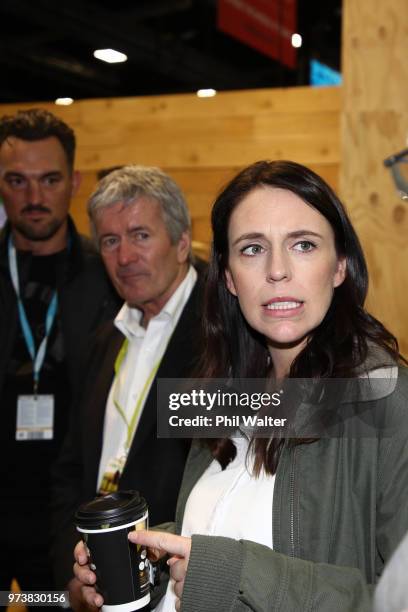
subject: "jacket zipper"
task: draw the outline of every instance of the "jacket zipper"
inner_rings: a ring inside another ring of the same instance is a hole
[[[295,466],[296,462],[297,448],[293,448],[290,476],[290,484],[289,482],[290,490],[290,556],[295,558],[295,545],[294,522],[294,517],[295,495]]]

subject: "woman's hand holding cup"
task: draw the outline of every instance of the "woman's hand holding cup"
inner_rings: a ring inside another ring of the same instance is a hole
[[[191,538],[176,535],[162,532],[148,531],[133,531],[128,536],[130,541],[136,544],[140,544],[147,547],[149,560],[156,561],[167,554],[171,555],[167,562],[170,568],[170,576],[175,582],[174,587],[174,591],[178,599],[176,603],[176,610],[180,611],[181,601],[191,549]]]

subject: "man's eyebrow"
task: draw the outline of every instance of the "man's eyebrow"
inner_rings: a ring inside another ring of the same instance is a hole
[[[134,226],[130,225],[127,230],[127,232],[148,231],[152,231],[152,229],[150,226],[146,225],[136,225]]]
[[[12,170],[8,170],[3,175],[5,178],[22,177],[26,178],[28,176],[23,172],[25,171]],[[49,177],[58,176],[58,177],[62,176],[62,172],[59,170],[52,170],[39,174],[39,178],[45,178]]]
[[[3,178],[18,177],[24,176],[25,175],[21,172],[15,171],[6,171],[3,176],[5,177]]]
[[[288,233],[286,237],[291,238],[295,238],[307,236],[312,236],[322,238],[322,235],[312,230],[306,229],[300,229]],[[247,240],[254,240],[264,238],[266,238],[265,234],[261,232],[251,232],[240,235],[233,243],[233,246],[242,241]]]
[[[53,171],[49,171],[45,172],[39,176],[40,179],[51,178],[59,178],[63,176],[63,173],[59,170],[51,170]]]
[[[126,229],[126,233],[141,231],[152,231],[150,227],[146,225],[134,225],[136,226],[131,226]],[[103,233],[100,237],[117,235],[118,234],[114,231],[107,231]]]
[[[110,237],[115,237],[118,235],[113,232],[110,232],[108,231],[103,233],[98,236],[98,242],[105,238]]]

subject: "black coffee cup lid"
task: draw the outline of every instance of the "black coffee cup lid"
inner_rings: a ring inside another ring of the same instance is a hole
[[[116,526],[129,523],[142,517],[148,509],[145,500],[138,491],[130,490],[125,491],[120,491],[104,496],[100,496],[89,502],[82,504],[78,509],[75,516],[76,525],[81,528],[97,529],[102,525]]]

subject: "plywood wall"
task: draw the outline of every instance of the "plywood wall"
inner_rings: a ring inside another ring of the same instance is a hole
[[[408,8],[406,0],[395,0],[391,3],[378,0],[345,0],[343,15],[343,72],[344,78],[341,128],[342,136],[341,195],[348,204],[367,256],[371,283],[368,302],[369,309],[397,335],[404,353],[408,357],[408,313],[406,292],[408,285],[408,204],[400,199],[395,189],[388,170],[383,166],[383,159],[407,146],[408,128]]]
[[[215,98],[201,99],[192,94],[133,98],[80,101],[69,107],[58,107],[52,104],[40,104],[64,118],[75,130],[78,140],[77,167],[83,172],[83,184],[72,208],[74,217],[82,230],[87,232],[86,201],[95,183],[97,169],[132,163],[158,165],[171,174],[183,189],[188,199],[193,221],[193,238],[208,244],[210,240],[209,212],[216,193],[241,168],[259,159],[291,159],[308,165],[320,173],[336,188],[338,183],[340,146],[339,141],[340,93],[338,88],[313,89],[306,87],[219,93]],[[0,105],[0,114],[15,112],[16,108],[26,108],[33,105]]]
[[[38,104],[58,114],[75,129],[78,141],[77,166],[83,173],[83,183],[72,207],[73,216],[82,231],[88,232],[86,201],[95,184],[97,170],[111,166],[132,163],[158,165],[171,174],[183,189],[188,199],[193,221],[193,238],[207,246],[210,240],[209,214],[214,197],[223,185],[241,168],[259,159],[292,159],[310,166],[341,192],[359,232],[367,255],[371,278],[368,307],[397,334],[404,352],[408,355],[408,319],[405,294],[408,278],[407,252],[408,248],[407,206],[399,200],[387,171],[382,164],[383,158],[404,147],[408,131],[407,61],[408,45],[406,0],[396,0],[391,4],[373,0],[344,0],[344,53],[343,62],[344,84],[342,88],[292,88],[220,93],[215,98],[201,99],[189,94],[182,95],[78,101],[69,107],[57,107],[53,104]],[[18,109],[34,105],[0,105],[0,114],[13,113]]]

